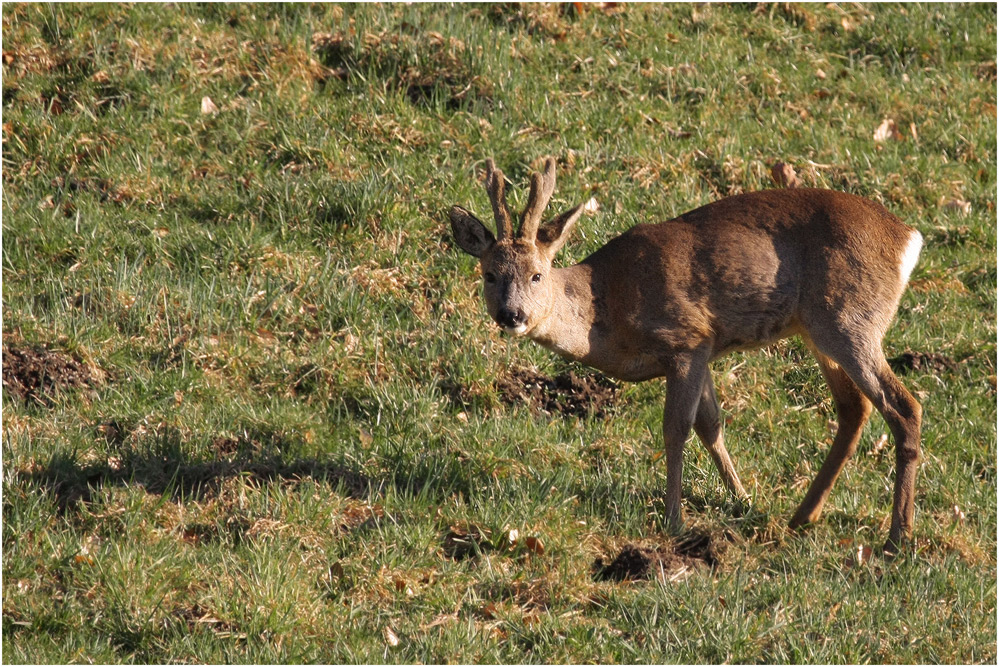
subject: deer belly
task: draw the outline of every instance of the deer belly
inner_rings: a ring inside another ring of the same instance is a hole
[[[603,345],[594,350],[595,354],[588,355],[581,361],[615,379],[636,382],[663,376],[666,369],[663,360],[665,351],[658,346],[647,341],[642,345],[633,340],[620,343],[616,346],[610,345]]]
[[[797,320],[791,313],[785,312],[762,311],[753,313],[749,312],[742,312],[735,315],[730,314],[730,321],[716,329],[716,348],[718,355],[731,351],[742,349],[756,349],[793,335],[799,331],[800,327]]]

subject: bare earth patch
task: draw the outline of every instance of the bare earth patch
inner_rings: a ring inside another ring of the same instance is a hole
[[[34,402],[44,405],[49,405],[53,396],[63,391],[70,389],[92,386],[96,380],[95,375],[89,366],[83,362],[60,352],[49,350],[42,346],[10,345],[3,344],[2,382],[4,393],[8,392],[26,402]]]
[[[645,547],[627,543],[612,561],[606,565],[603,558],[597,558],[592,567],[595,579],[599,581],[634,581],[652,579],[658,577],[672,579],[692,570],[715,567],[719,563],[716,542],[707,534],[692,534],[663,545],[652,547]]]
[[[888,360],[893,370],[903,374],[913,371],[920,372],[934,372],[955,371],[957,367],[957,362],[947,356],[937,353],[906,352]]]
[[[528,370],[514,370],[510,375],[497,379],[497,385],[501,398],[506,403],[512,405],[529,404],[533,410],[549,414],[559,414],[583,417],[590,415],[601,417],[607,416],[616,400],[619,387],[610,379],[598,374],[579,376],[573,370],[554,377],[547,377]]]

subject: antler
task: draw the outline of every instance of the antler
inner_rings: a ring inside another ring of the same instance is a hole
[[[511,215],[506,203],[505,192],[505,178],[502,172],[495,165],[494,161],[490,158],[486,160],[486,187],[492,206],[497,227],[497,235],[499,240],[513,236]]]
[[[522,213],[518,237],[528,240],[535,240],[542,216],[554,192],[555,186],[555,177],[556,161],[550,156],[546,160],[544,173],[533,173],[531,177],[530,191],[527,205]]]
[[[528,240],[536,239],[542,216],[554,192],[556,161],[550,157],[546,159],[544,173],[532,173],[530,189],[527,205],[521,215],[517,238]],[[512,218],[505,198],[505,177],[489,157],[486,161],[486,187],[492,206],[497,226],[497,240],[513,237]]]

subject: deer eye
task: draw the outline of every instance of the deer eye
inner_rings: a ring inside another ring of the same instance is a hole
[[[494,274],[490,272],[488,272],[484,274],[484,279],[486,283],[494,283],[496,279]]]
[[[537,283],[541,281],[542,277],[540,273],[537,273],[532,276],[531,280],[533,283]]]

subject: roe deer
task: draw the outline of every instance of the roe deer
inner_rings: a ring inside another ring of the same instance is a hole
[[[548,157],[543,174],[532,173],[528,201],[515,235],[506,201],[504,175],[487,159],[485,183],[497,225],[496,238],[470,211],[455,205],[448,212],[456,241],[464,251],[480,259],[485,303],[491,317],[509,334],[528,337],[568,359],[579,361],[620,380],[635,381],[666,377],[663,431],[666,463],[665,520],[674,529],[681,525],[681,479],[683,450],[691,425],[709,452],[727,487],[743,501],[747,498],[724,444],[718,406],[708,362],[732,350],[760,347],[794,334],[801,336],[818,361],[836,404],[838,427],[831,449],[790,523],[793,528],[816,521],[838,474],[855,450],[873,404],[884,417],[895,439],[896,473],[890,529],[885,550],[894,553],[912,534],[915,484],[920,451],[921,407],[888,367],[881,344],[919,254],[923,237],[878,204],[851,194],[819,189],[780,189],[730,196],[663,223],[638,225],[610,241],[578,265],[554,269],[551,260],[566,241],[584,207],[578,205],[540,226],[541,217],[555,189],[555,160]]]

